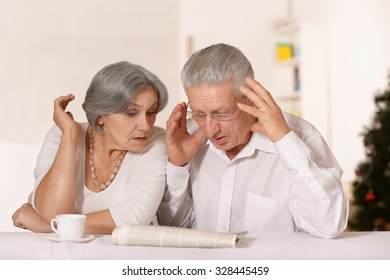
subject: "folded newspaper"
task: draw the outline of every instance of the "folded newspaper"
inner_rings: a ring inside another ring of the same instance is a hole
[[[212,248],[233,248],[237,246],[246,233],[226,233],[202,231],[186,228],[182,228],[165,226],[143,225],[138,225],[124,224],[114,229],[112,233],[112,243],[116,245],[145,246],[174,247]]]

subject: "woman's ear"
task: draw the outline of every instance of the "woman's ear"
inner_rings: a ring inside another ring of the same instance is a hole
[[[102,126],[104,123],[102,118],[100,117],[102,116],[99,116],[96,121],[98,122],[96,123],[100,126]]]

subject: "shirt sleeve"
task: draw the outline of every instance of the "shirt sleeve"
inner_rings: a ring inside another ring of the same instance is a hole
[[[34,204],[36,190],[42,180],[52,165],[56,156],[61,140],[61,130],[55,125],[53,125],[46,135],[40,151],[37,157],[37,161],[34,170],[34,176],[35,182],[31,200],[33,208],[35,208],[35,202]]]
[[[193,203],[188,191],[189,171],[189,164],[184,167],[175,166],[167,162],[167,184],[163,198],[158,211],[158,222],[162,225],[185,227],[191,227],[194,221]]]
[[[139,155],[130,165],[131,171],[126,183],[126,197],[124,202],[109,208],[109,210],[116,225],[119,226],[123,224],[149,224],[151,223],[163,196],[165,185],[165,169],[167,160],[167,156],[163,138],[163,133],[158,133],[155,139],[151,139],[151,144],[143,151]]]
[[[283,162],[291,176],[292,188],[289,208],[293,216],[296,226],[300,229],[308,232],[315,236],[327,238],[334,238],[346,229],[349,206],[347,196],[342,187],[341,178],[343,172],[330,149],[320,134],[314,134],[308,139],[302,135],[298,136],[293,130],[282,139],[274,144]]]

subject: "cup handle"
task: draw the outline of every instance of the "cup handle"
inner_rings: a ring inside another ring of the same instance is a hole
[[[56,229],[57,225],[57,222],[55,218],[53,218],[50,223],[51,228],[56,234],[57,232],[57,227]]]

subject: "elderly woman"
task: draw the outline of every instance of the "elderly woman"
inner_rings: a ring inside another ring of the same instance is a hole
[[[83,106],[88,122],[79,124],[73,118],[71,113],[65,111],[67,106],[75,97],[71,94],[57,98],[54,102],[54,125],[47,134],[37,160],[34,175],[36,180],[31,204],[25,204],[13,214],[14,225],[35,232],[51,232],[49,221],[59,213],[79,213],[87,215],[85,233],[95,233],[110,234],[115,227],[124,223],[143,224],[150,224],[155,214],[163,195],[165,183],[165,168],[167,157],[163,139],[164,129],[154,126],[157,114],[166,106],[168,99],[167,89],[161,81],[152,73],[140,66],[126,62],[120,62],[106,66],[95,75],[87,91]]]

